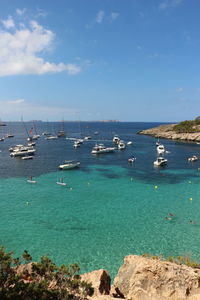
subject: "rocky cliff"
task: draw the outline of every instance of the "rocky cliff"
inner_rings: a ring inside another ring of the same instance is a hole
[[[162,260],[154,259],[135,255],[125,256],[124,263],[120,268],[112,286],[110,288],[110,278],[108,274],[105,270],[94,271],[83,275],[84,280],[91,282],[95,289],[95,293],[91,300],[114,300],[117,298],[132,300],[200,300],[200,270],[186,266]]]
[[[169,139],[176,140],[180,140],[193,141],[200,142],[200,132],[188,133],[177,133],[174,131],[173,130],[174,125],[177,125],[175,124],[168,124],[166,125],[162,125],[158,127],[153,128],[144,130],[138,132],[138,134],[141,134],[148,135],[156,137]]]

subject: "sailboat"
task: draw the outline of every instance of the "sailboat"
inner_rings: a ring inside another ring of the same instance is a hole
[[[68,185],[64,182],[63,183],[63,178],[60,178],[60,181],[56,182],[56,184],[64,186]]]
[[[37,183],[37,181],[33,180],[32,176],[29,176],[29,180],[28,178],[27,182],[33,184]]]

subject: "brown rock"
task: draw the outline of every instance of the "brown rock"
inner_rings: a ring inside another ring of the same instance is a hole
[[[200,299],[200,270],[183,265],[179,265],[174,263],[142,257],[142,256],[131,255],[124,258],[124,263],[119,270],[119,271],[114,281],[114,287],[115,291],[119,290],[120,296],[124,296],[126,299],[137,300],[193,300]]]
[[[109,295],[110,291],[110,287],[111,279],[107,271],[102,269],[94,271],[93,271],[89,273],[84,273],[86,274],[81,275],[81,280],[85,281],[92,284],[92,286],[94,289],[94,296],[101,295]]]

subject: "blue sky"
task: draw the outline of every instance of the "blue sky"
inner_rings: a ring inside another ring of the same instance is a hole
[[[93,120],[116,119],[122,121],[178,121],[195,118],[200,112],[200,68],[199,64],[200,48],[200,2],[195,0],[44,0],[1,0],[0,6],[0,118],[4,120],[20,120],[21,116],[26,120],[36,119],[49,120]]]

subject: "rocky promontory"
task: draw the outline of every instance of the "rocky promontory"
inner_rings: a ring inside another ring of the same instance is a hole
[[[84,280],[90,282],[95,289],[95,293],[91,298],[91,300],[114,300],[117,298],[131,300],[200,300],[200,269],[159,259],[134,255],[125,256],[124,263],[120,268],[111,288],[110,288],[110,278],[108,273],[104,270],[95,271],[82,275]]]
[[[174,130],[174,126],[178,124],[165,124],[167,125],[162,125],[157,127],[139,131],[138,134],[149,135],[158,138],[163,138],[175,140],[180,140],[191,141],[200,142],[200,131],[194,132],[177,132]]]

